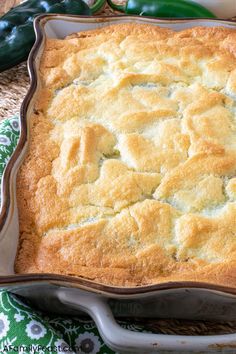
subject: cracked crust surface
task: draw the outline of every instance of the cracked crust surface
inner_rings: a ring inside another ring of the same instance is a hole
[[[202,281],[224,285],[236,286],[236,152],[236,32],[230,29],[198,27],[178,32],[149,25],[123,24],[72,35],[64,40],[48,39],[40,66],[41,85],[31,120],[29,149],[25,160],[18,174],[17,191],[20,225],[20,239],[15,268],[18,273],[45,272],[80,276],[110,285],[133,286],[179,280]]]

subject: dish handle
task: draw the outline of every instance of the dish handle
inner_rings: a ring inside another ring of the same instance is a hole
[[[97,294],[93,294],[79,289],[78,290],[60,287],[57,292],[58,297],[61,302],[73,308],[81,310],[91,316],[96,324],[99,332],[104,341],[109,347],[117,352],[124,353],[138,353],[147,354],[156,353],[162,351],[173,351],[174,353],[193,352],[215,353],[219,350],[229,353],[230,352],[235,354],[236,350],[236,334],[212,335],[197,336],[175,335],[155,334],[134,332],[123,328],[117,323],[107,302],[107,299]]]

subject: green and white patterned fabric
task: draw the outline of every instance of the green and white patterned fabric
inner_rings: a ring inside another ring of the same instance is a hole
[[[59,353],[64,354],[72,353],[89,354],[105,353],[108,354],[115,353],[104,344],[93,321],[89,319],[73,318],[58,317],[48,314],[46,315],[34,310],[25,304],[17,297],[5,291],[0,291],[0,353],[19,353],[24,354],[28,353],[33,354]],[[17,116],[0,122],[0,179],[2,176],[4,168],[12,153],[17,143],[19,136],[19,124]],[[126,322],[120,322],[121,326],[137,331],[141,331],[145,330],[141,326],[131,325]]]
[[[45,315],[32,309],[24,303],[17,297],[3,290],[0,294],[0,353],[19,353],[24,354],[29,353],[36,354],[57,353],[66,354],[70,353],[91,354],[103,353],[109,354],[114,352],[106,346],[99,335],[98,331],[94,322],[90,319],[58,317],[49,314]],[[121,326],[137,331],[141,331],[144,329],[141,326],[131,325],[125,322],[119,322]]]
[[[20,129],[19,128],[19,122],[17,117],[12,117],[14,118],[7,119],[1,122],[0,123],[0,179],[1,179],[5,166],[14,150],[15,147],[17,143],[19,136]]]

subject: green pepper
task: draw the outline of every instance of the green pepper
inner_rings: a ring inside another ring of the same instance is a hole
[[[193,18],[215,18],[216,16],[206,8],[192,1],[184,0],[128,0],[125,5],[120,5],[116,4],[111,0],[107,0],[110,7],[116,10],[123,12],[127,14],[133,14],[145,16],[159,17],[172,18],[184,18],[188,17]]]
[[[0,18],[0,72],[20,63],[21,62],[27,59],[29,53],[35,40],[35,36],[33,26],[33,21],[36,16],[43,13],[49,13],[89,15],[99,10],[105,2],[105,0],[98,0],[90,9],[87,4],[81,0],[29,0],[14,8]]]

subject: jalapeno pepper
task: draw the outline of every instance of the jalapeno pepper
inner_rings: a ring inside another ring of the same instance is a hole
[[[128,0],[125,5],[121,5],[115,4],[112,0],[108,0],[109,6],[115,10],[123,12],[127,14],[133,14],[145,16],[159,17],[172,18],[184,18],[188,17],[193,18],[215,18],[216,16],[210,11],[204,7],[192,1],[182,0]]]
[[[36,16],[42,13],[52,13],[84,15],[90,15],[100,9],[106,1],[104,0],[98,0],[89,8],[87,4],[81,0],[29,0],[12,9],[0,18],[0,71],[5,70],[23,61],[27,58],[35,39],[35,36],[33,28],[33,21]]]

